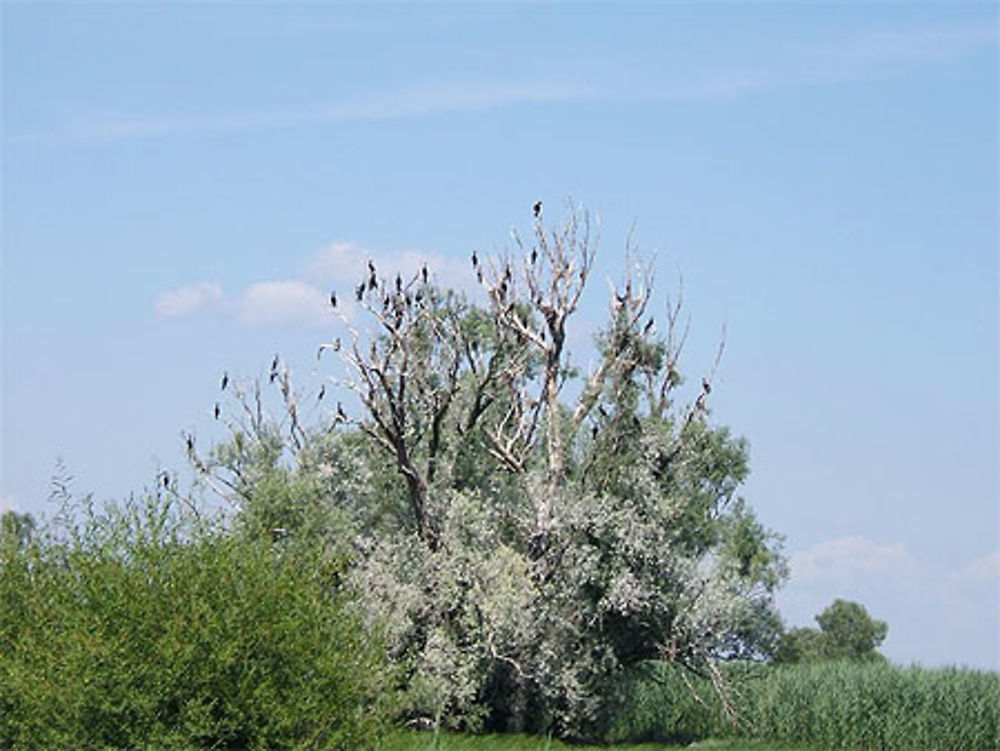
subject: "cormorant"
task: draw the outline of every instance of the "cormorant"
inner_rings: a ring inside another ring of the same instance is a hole
[[[426,263],[423,263],[421,271],[422,281],[425,286],[428,282],[428,271]]]
[[[397,272],[395,283],[397,294],[402,292],[402,280],[401,275]]]
[[[347,416],[342,407],[342,405],[339,401],[337,404],[337,416],[340,420],[345,421],[347,420]]]
[[[702,387],[705,393],[710,395],[711,391],[711,385],[707,379],[707,378],[703,377],[702,382]]]
[[[337,307],[337,296],[335,291],[331,291],[330,296],[330,302],[332,307],[335,308]]]
[[[472,251],[471,257],[472,263],[474,267],[478,267],[479,262],[478,257],[476,251]]]
[[[536,248],[533,248],[531,254],[530,260],[532,265],[534,265],[537,261],[538,253]]]
[[[321,401],[325,395],[325,385],[326,384],[322,385],[317,397],[317,401]]]
[[[359,284],[355,291],[356,297],[358,302],[362,301],[365,288],[365,283],[363,282]]]
[[[220,406],[217,402],[214,407],[214,419],[217,420],[219,419],[221,411]]]
[[[542,209],[542,202],[539,200],[534,203],[533,208],[533,213],[536,218],[540,216]]]
[[[225,390],[229,382],[228,372],[224,372],[221,382],[221,390]]]

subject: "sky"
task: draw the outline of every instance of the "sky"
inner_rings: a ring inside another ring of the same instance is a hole
[[[426,260],[441,283],[469,288],[468,254],[503,251],[513,229],[530,230],[532,203],[543,200],[547,222],[557,223],[575,201],[601,220],[598,264],[571,341],[583,364],[607,303],[607,279],[620,278],[629,231],[655,271],[660,313],[680,283],[692,324],[684,361],[692,383],[708,370],[725,327],[725,351],[712,392],[712,419],[749,440],[751,476],[741,491],[766,526],[782,534],[792,574],[778,601],[788,625],[806,625],[837,597],[861,602],[890,626],[883,652],[896,662],[1000,668],[1000,493],[998,489],[998,16],[994,3],[604,4],[55,4],[6,2],[2,6],[2,416],[1,508],[45,515],[51,479],[61,461],[78,491],[106,500],[141,491],[162,470],[183,471],[182,433],[192,431],[203,446],[225,435],[212,416],[222,372],[246,380],[263,375],[278,352],[305,393],[313,393],[333,372],[313,354],[337,329],[324,305],[330,289],[352,287],[369,257],[385,269],[413,269]],[[309,401],[314,419],[329,405]]]

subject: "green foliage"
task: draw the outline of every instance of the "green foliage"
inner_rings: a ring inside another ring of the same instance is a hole
[[[887,623],[872,618],[862,604],[837,599],[815,618],[821,629],[795,628],[782,635],[775,656],[777,662],[788,663],[846,659],[866,661],[885,659],[876,649],[884,640],[888,631]]]
[[[674,741],[708,737],[742,737],[774,742],[807,744],[826,749],[931,749],[978,750],[1000,749],[1000,674],[961,669],[900,668],[884,662],[841,661],[792,665],[729,666],[729,696],[740,720],[734,728],[706,680],[694,677],[689,680],[698,697],[686,688],[680,674],[666,666],[651,666],[628,686],[627,698],[617,715],[612,737],[618,741],[654,738]]]
[[[45,529],[26,544],[4,535],[0,567],[0,748],[369,748],[379,731],[384,673],[379,647],[346,608],[348,593],[336,585],[344,561],[320,548],[259,535],[230,532],[158,497],[97,510],[88,503],[78,525]]]

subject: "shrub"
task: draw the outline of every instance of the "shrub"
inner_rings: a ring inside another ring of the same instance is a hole
[[[345,607],[347,594],[335,585],[344,562],[315,546],[275,543],[269,538],[227,532],[218,525],[205,524],[168,502],[155,498],[96,511],[88,504],[82,523],[61,531],[51,527],[28,542],[4,535],[0,552],[0,748],[364,748],[372,746],[384,714],[378,695],[385,675],[378,646]]]

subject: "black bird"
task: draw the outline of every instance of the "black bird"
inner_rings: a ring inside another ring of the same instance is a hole
[[[275,354],[271,364],[271,371],[276,374],[279,362],[279,355]]]
[[[214,419],[217,420],[220,418],[221,410],[220,411],[220,406],[217,402],[214,407]]]
[[[426,263],[424,263],[421,270],[422,280],[423,284],[427,285],[428,281],[428,271]]]
[[[478,267],[479,262],[478,257],[476,251],[473,251],[471,257],[472,263],[474,267]]]
[[[326,384],[322,385],[317,397],[317,401],[321,401],[324,398],[325,394],[325,385]]]
[[[531,264],[534,265],[537,261],[538,254],[536,248],[533,248],[531,254],[530,261],[531,259]]]
[[[195,444],[193,435],[187,435],[186,438],[186,443],[188,453],[193,453]]]
[[[703,377],[702,382],[702,386],[703,390],[706,394],[710,394],[712,389],[711,390],[711,385],[707,379],[707,378]]]
[[[165,488],[169,488],[170,481],[170,477],[168,473],[164,472],[162,480],[164,489]]]
[[[644,334],[649,334],[649,333],[653,327],[654,323],[653,319],[651,317],[646,324],[643,331]]]
[[[607,418],[608,414],[606,410],[603,405],[598,405],[598,411],[602,418]]]
[[[598,425],[594,424],[591,431],[592,437],[595,440],[597,436],[599,431]]]
[[[225,390],[229,382],[228,372],[224,372],[221,382],[221,390]]]
[[[365,290],[365,284],[363,281],[355,290],[356,298],[359,303],[363,299],[363,295]]]
[[[397,274],[395,282],[397,294],[402,292],[402,280],[401,276],[398,272]]]
[[[332,307],[335,308],[337,307],[337,296],[335,291],[331,291],[330,296],[330,302]]]
[[[539,200],[534,203],[533,208],[533,213],[536,218],[540,216],[542,209],[542,202]]]
[[[337,404],[337,417],[342,421],[347,421],[347,416],[342,407],[342,405],[339,401]]]
[[[367,266],[368,265],[369,274],[373,276],[376,274],[376,269],[374,264],[372,260],[370,259],[369,258]]]

